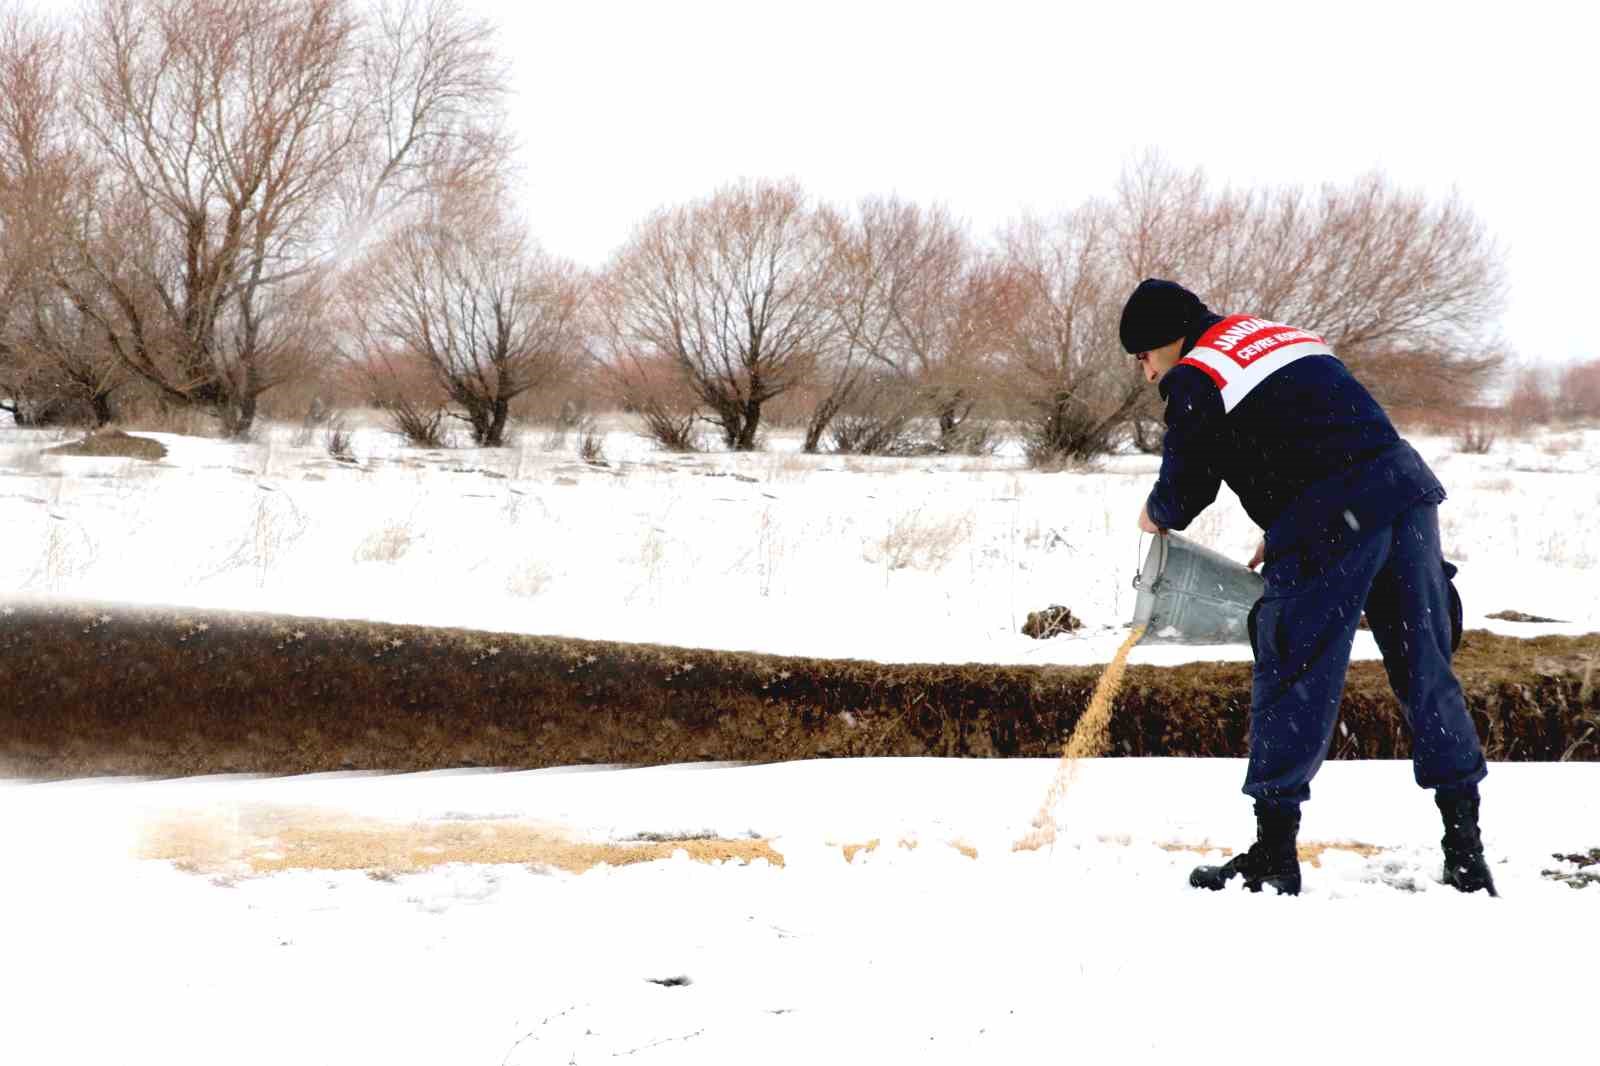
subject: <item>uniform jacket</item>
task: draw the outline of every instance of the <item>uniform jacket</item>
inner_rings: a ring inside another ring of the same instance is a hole
[[[1268,560],[1287,552],[1336,550],[1366,529],[1384,528],[1415,502],[1442,502],[1445,490],[1417,452],[1400,437],[1381,407],[1316,334],[1246,315],[1207,316],[1186,340],[1186,355],[1159,380],[1167,427],[1160,476],[1146,503],[1151,520],[1165,528],[1183,530],[1212,501],[1225,481],[1266,536]]]

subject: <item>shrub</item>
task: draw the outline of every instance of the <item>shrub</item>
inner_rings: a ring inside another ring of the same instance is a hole
[[[1494,423],[1486,420],[1475,420],[1462,423],[1455,438],[1457,452],[1466,454],[1483,455],[1489,453],[1498,438],[1498,429]]]
[[[923,453],[932,450],[931,446],[918,438],[914,430],[914,422],[906,412],[885,412],[868,411],[842,414],[836,417],[828,432],[835,452],[845,454],[902,456]]]
[[[347,462],[354,462],[352,446],[353,434],[342,418],[336,416],[329,420],[323,434],[323,443],[327,454],[334,459]]]
[[[1514,425],[1549,424],[1555,413],[1555,403],[1544,373],[1530,368],[1521,371],[1515,379],[1505,404],[1506,415]]]
[[[578,456],[583,462],[593,465],[606,465],[604,450],[604,436],[590,419],[581,424],[578,446]]]
[[[305,413],[291,443],[296,447],[308,447],[312,442],[316,430],[334,417],[320,396],[314,394],[307,405]]]
[[[404,556],[415,539],[409,523],[389,522],[382,529],[370,533],[357,548],[353,556],[356,561],[368,561],[393,562]]]
[[[958,454],[968,456],[993,456],[1005,442],[1008,436],[1002,424],[991,420],[976,420],[968,419],[955,431],[943,439],[940,446],[948,454]]]
[[[1057,470],[1083,463],[1114,452],[1117,446],[1117,437],[1123,430],[1122,420],[1099,416],[1096,412],[1080,404],[1071,393],[1061,392],[1033,402],[1030,411],[1019,427],[1026,457],[1030,466],[1038,469]]]
[[[1593,360],[1568,367],[1561,372],[1556,393],[1557,415],[1572,420],[1583,420],[1600,418],[1600,360]]]
[[[434,407],[403,397],[393,397],[380,401],[380,405],[387,416],[392,430],[412,446],[435,449],[445,447],[442,423],[445,412],[444,407]]]
[[[638,407],[637,412],[644,421],[646,434],[663,450],[683,453],[704,451],[703,439],[697,427],[700,418],[695,411],[675,408],[667,403],[648,401]]]

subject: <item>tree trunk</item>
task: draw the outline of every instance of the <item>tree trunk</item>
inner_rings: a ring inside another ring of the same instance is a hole
[[[252,391],[247,389],[238,397],[223,400],[217,407],[222,417],[224,433],[228,438],[243,438],[250,433],[257,410],[257,395]]]
[[[754,451],[756,446],[756,437],[760,419],[761,407],[761,402],[753,397],[744,404],[742,413],[743,423],[738,436],[735,451]]]
[[[973,409],[973,402],[968,400],[963,390],[957,389],[951,394],[937,398],[937,418],[939,429],[939,449],[943,454],[960,450],[963,443],[959,438],[960,431],[965,424]]]
[[[504,432],[508,420],[509,408],[509,401],[502,399],[492,400],[491,417],[483,444],[490,447],[501,447],[504,443]]]
[[[97,391],[92,394],[90,402],[96,430],[105,426],[113,420],[114,413],[111,404],[111,391]]]
[[[7,411],[11,413],[14,425],[19,428],[28,428],[36,425],[36,418],[29,406],[22,398],[17,397],[9,404],[0,404],[0,411]]]
[[[1161,454],[1164,446],[1164,429],[1160,423],[1136,416],[1131,422],[1135,447],[1143,454]]]
[[[743,434],[744,420],[743,408],[736,399],[730,399],[719,396],[706,396],[713,409],[712,420],[719,426],[725,447],[737,451]]]
[[[807,454],[814,454],[818,451],[822,437],[843,405],[833,396],[828,396],[816,408],[808,422],[803,451]]]

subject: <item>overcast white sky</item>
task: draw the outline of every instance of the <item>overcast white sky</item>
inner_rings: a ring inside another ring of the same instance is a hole
[[[817,196],[844,201],[890,192],[946,206],[984,233],[1024,210],[1049,212],[1110,191],[1124,162],[1147,147],[1236,184],[1345,182],[1372,168],[1441,197],[1457,189],[1508,249],[1512,290],[1502,329],[1520,356],[1546,364],[1597,356],[1593,256],[1600,242],[1596,49],[1600,18],[1594,3],[1379,3],[1101,2],[1087,3],[699,0],[466,0],[501,21],[516,70],[515,124],[525,144],[525,202],[540,239],[554,252],[597,266],[656,206],[693,198],[740,177],[794,177]]]

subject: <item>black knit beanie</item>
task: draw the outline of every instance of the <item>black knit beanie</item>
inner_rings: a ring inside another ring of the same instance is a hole
[[[1203,317],[1210,316],[1210,311],[1195,294],[1173,281],[1151,278],[1141,282],[1127,300],[1120,320],[1120,337],[1122,345],[1130,355],[1156,349],[1186,336],[1192,326]]]

